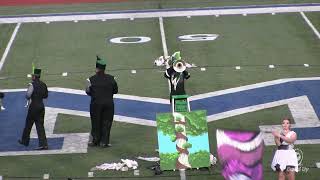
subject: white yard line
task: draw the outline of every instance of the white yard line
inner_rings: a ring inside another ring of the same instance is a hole
[[[159,17],[159,22],[160,30],[162,45],[163,49],[163,53],[164,57],[167,57],[168,56],[168,52],[166,40],[165,31],[164,32],[163,18],[161,17]],[[168,87],[170,93],[171,91],[171,87],[170,80],[168,80]],[[165,67],[168,68],[170,67]]]
[[[8,43],[3,55],[0,61],[0,71],[1,71],[7,56],[11,48],[13,42],[20,27],[21,23],[18,23],[15,28],[13,33],[9,41],[9,43]]]
[[[312,23],[304,13],[305,12],[300,12],[300,13],[306,22],[313,31],[320,41],[320,34],[318,30],[316,29]]]
[[[162,43],[163,51],[165,57],[168,56],[168,52],[166,40],[165,31],[164,32],[163,18],[161,17],[159,17],[159,21],[160,29],[161,39]]]
[[[216,16],[219,15],[237,15],[248,14],[246,15],[255,14],[266,14],[277,13],[300,12],[307,12],[320,11],[320,5],[299,6],[295,5],[289,6],[277,7],[260,7],[226,8],[228,7],[219,9],[215,8],[210,9],[206,8],[192,9],[179,9],[164,11],[157,10],[141,11],[137,11],[127,12],[123,11],[113,12],[112,11],[108,12],[95,13],[89,14],[91,13],[57,14],[42,14],[32,15],[12,16],[0,17],[0,23],[16,23],[21,22],[25,23],[30,22],[47,22],[64,21],[68,21],[95,20],[120,19],[141,18],[145,18],[168,17],[205,16],[212,15]]]

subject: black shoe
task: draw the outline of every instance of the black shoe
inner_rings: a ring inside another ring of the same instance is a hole
[[[93,142],[89,142],[88,145],[89,147],[93,147],[98,146],[98,144]]]
[[[36,150],[48,150],[48,146],[40,146],[40,147],[33,149]]]
[[[19,139],[18,142],[20,144],[26,146],[28,146],[28,144]]]
[[[112,147],[112,145],[110,144],[106,144],[102,143],[101,142],[100,147],[105,148]]]

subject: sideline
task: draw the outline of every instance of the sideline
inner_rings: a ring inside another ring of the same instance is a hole
[[[47,22],[70,21],[93,20],[122,19],[139,18],[171,17],[196,16],[205,16],[212,15],[216,16],[220,15],[253,14],[283,13],[296,12],[307,12],[320,11],[320,3],[309,3],[305,4],[292,4],[270,5],[262,5],[240,6],[211,7],[203,8],[182,8],[160,9],[138,10],[109,11],[87,12],[64,13],[44,14],[15,15],[9,16],[0,16],[0,23],[14,23]]]

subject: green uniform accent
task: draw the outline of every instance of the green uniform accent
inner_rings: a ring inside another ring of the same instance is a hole
[[[33,70],[33,75],[40,76],[41,76],[41,69],[35,68]]]
[[[32,75],[34,73],[35,67],[34,62],[32,62]]]
[[[181,60],[181,55],[180,51],[176,51],[178,52],[175,52],[172,56],[173,61]]]
[[[96,60],[96,68],[103,69],[107,68],[106,67],[106,60],[103,59],[98,56],[95,57],[97,57]]]

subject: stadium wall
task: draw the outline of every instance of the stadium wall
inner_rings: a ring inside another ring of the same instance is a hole
[[[1,0],[0,2],[0,6],[21,6],[34,5],[38,5],[55,4],[67,4],[84,3],[93,3],[110,2],[122,2],[127,0]]]

